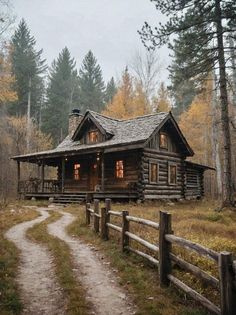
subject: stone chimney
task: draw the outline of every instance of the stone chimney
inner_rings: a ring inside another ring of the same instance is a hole
[[[70,137],[72,138],[73,135],[77,128],[79,124],[82,120],[84,116],[81,114],[79,109],[73,109],[70,115],[69,116],[69,128],[68,132]]]

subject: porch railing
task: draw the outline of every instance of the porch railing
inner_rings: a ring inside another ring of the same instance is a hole
[[[36,178],[32,178],[28,180],[23,180],[19,182],[19,193],[43,193],[56,193],[61,191],[61,183],[59,180],[49,179],[45,179],[42,185],[42,181],[40,179]]]

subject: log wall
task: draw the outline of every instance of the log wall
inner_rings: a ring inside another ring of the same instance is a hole
[[[144,149],[141,161],[142,175],[142,189],[143,199],[177,199],[184,198],[184,175],[183,158],[179,154],[171,152],[167,153],[160,152],[156,150],[147,148]],[[170,185],[168,179],[168,169],[170,163],[176,165],[177,169],[177,181],[175,185]],[[159,168],[158,175],[158,183],[151,183],[149,176],[150,167],[150,163],[157,163]]]
[[[203,171],[200,170],[189,166],[186,166],[185,183],[185,198],[188,199],[195,198],[199,198],[204,195],[204,190],[203,175]]]

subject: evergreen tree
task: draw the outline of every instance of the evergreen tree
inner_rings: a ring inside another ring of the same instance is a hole
[[[78,77],[77,72],[75,68],[76,66],[74,58],[72,59],[69,51],[66,46],[59,55],[57,59],[53,61],[50,71],[49,77],[49,81],[47,89],[46,102],[46,106],[43,110],[42,115],[42,130],[47,133],[51,135],[54,141],[54,144],[58,144],[68,133],[68,116],[72,109],[78,107],[79,102],[78,93]]]
[[[174,34],[181,36],[182,48],[178,51],[181,56],[181,60],[185,60],[182,70],[186,79],[194,78],[199,81],[205,79],[210,71],[216,68],[219,70],[219,83],[221,106],[221,113],[222,135],[223,137],[222,146],[224,165],[223,173],[224,175],[222,187],[222,206],[226,206],[234,204],[232,175],[231,150],[231,140],[229,120],[229,107],[226,70],[227,66],[227,60],[226,56],[229,49],[226,38],[230,37],[235,38],[236,12],[236,4],[235,0],[214,0],[210,1],[202,0],[195,1],[196,0],[154,0],[156,9],[161,11],[161,13],[167,16],[168,20],[165,24],[161,24],[153,30],[146,22],[141,32],[142,40],[149,47],[161,46],[164,44],[171,43]]]
[[[15,76],[15,89],[17,93],[18,100],[9,106],[9,110],[10,114],[17,115],[25,115],[27,112],[29,94],[30,92],[30,101],[31,109],[30,107],[31,116],[38,120],[39,107],[40,101],[42,97],[43,92],[42,85],[42,78],[41,76],[46,69],[45,62],[42,58],[42,50],[37,51],[35,47],[36,43],[35,38],[31,35],[26,22],[22,19],[12,38],[11,42],[12,50],[12,54],[11,58],[13,75]]]
[[[187,77],[184,70],[185,68],[185,62],[186,56],[182,52],[185,43],[182,42],[182,38],[181,33],[175,40],[171,48],[173,52],[173,59],[171,64],[168,69],[170,73],[169,77],[171,81],[171,85],[169,87],[170,93],[174,100],[173,109],[174,114],[178,117],[185,111],[186,111],[192,102],[194,98],[200,91],[202,85],[201,83],[199,87],[199,82],[194,78],[192,79]]]
[[[117,91],[117,88],[115,84],[114,78],[112,77],[110,81],[107,84],[105,94],[105,101],[106,103],[110,103],[112,100]]]
[[[105,102],[105,87],[104,82],[102,76],[102,71],[100,67],[97,63],[97,61],[92,52],[93,51],[89,51],[83,60],[82,65],[79,71],[79,76],[80,98],[80,109],[85,112],[88,109],[100,112],[103,110]]]

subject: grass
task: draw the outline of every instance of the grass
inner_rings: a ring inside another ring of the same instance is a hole
[[[88,304],[85,299],[85,293],[84,289],[80,283],[75,279],[73,271],[74,267],[71,254],[70,249],[67,244],[59,239],[48,234],[47,229],[48,224],[58,220],[61,216],[61,214],[56,212],[51,211],[48,219],[38,224],[31,228],[27,232],[27,236],[34,241],[43,244],[48,247],[53,257],[55,268],[56,275],[60,286],[62,288],[67,301],[66,310],[68,315],[85,315],[89,313],[90,306]]]
[[[121,284],[134,296],[135,302],[139,309],[138,314],[187,315],[199,315],[208,313],[191,300],[187,299],[185,295],[172,286],[166,289],[160,289],[157,270],[149,267],[145,261],[137,256],[122,254],[120,250],[120,236],[116,231],[110,233],[110,241],[106,242],[102,241],[94,232],[85,225],[85,214],[84,207],[68,206],[66,210],[78,216],[77,220],[68,228],[68,232],[73,235],[83,238],[85,242],[91,243],[99,248],[111,263],[112,267],[117,269],[121,279]],[[164,210],[172,213],[172,225],[175,235],[188,239],[220,252],[226,250],[232,252],[236,258],[236,212],[227,209],[219,213],[214,211],[216,205],[213,201],[195,201],[172,204],[156,203],[152,203],[140,205],[134,204],[113,204],[111,209],[117,211],[128,210],[130,214],[139,217],[143,217],[158,222],[159,220],[159,211]],[[219,296],[218,292],[188,273],[174,267],[173,273],[187,284],[205,296],[218,306],[219,304]],[[200,267],[214,276],[218,277],[218,266],[213,262],[198,255],[174,246],[173,251],[188,261]],[[158,232],[152,229],[131,222],[131,231],[152,243],[158,243]],[[113,217],[112,222],[120,226],[120,219]],[[142,247],[132,241],[132,247],[139,249]]]
[[[13,243],[5,239],[4,236],[5,232],[13,226],[17,224],[25,221],[32,220],[38,216],[38,212],[32,209],[28,208],[23,208],[21,203],[14,204],[5,204],[0,211],[0,315],[20,314],[22,307],[19,294],[19,289],[16,282],[17,269],[19,261],[19,254],[18,250]]]

